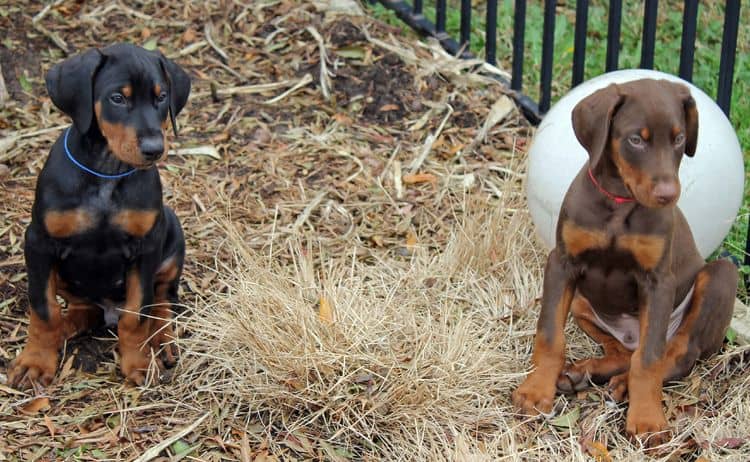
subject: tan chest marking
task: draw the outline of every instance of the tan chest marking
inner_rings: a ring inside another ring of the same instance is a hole
[[[158,214],[156,210],[143,210],[127,209],[119,212],[112,217],[111,223],[125,231],[129,235],[137,237],[143,237],[153,228]]]
[[[562,233],[562,239],[568,254],[575,257],[588,250],[604,249],[608,247],[610,239],[604,231],[584,228],[575,224],[570,221],[563,222]]]
[[[661,260],[664,254],[666,242],[664,238],[652,235],[629,234],[618,237],[616,243],[617,248],[628,252],[632,254],[638,264],[645,270],[653,270]]]
[[[94,223],[94,218],[90,212],[80,208],[70,210],[60,211],[52,210],[45,213],[43,219],[45,228],[50,235],[55,238],[65,238],[80,234],[93,227]]]

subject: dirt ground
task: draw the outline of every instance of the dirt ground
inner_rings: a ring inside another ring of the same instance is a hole
[[[174,1],[98,2],[57,0],[48,5],[0,0],[0,64],[8,94],[0,118],[0,460],[295,460],[381,460],[398,452],[399,445],[383,440],[388,452],[366,442],[338,444],[337,435],[309,427],[303,436],[288,429],[289,415],[249,409],[227,395],[204,393],[196,400],[182,374],[193,373],[203,347],[195,338],[203,309],[231,293],[238,246],[290,271],[299,265],[299,248],[309,251],[315,268],[325,267],[328,261],[354,261],[363,268],[407,268],[419,255],[437,257],[453,242],[471,212],[501,207],[498,234],[517,233],[502,244],[524,247],[517,252],[488,250],[480,273],[499,287],[488,299],[500,300],[495,325],[474,333],[492,350],[515,352],[502,364],[502,379],[488,379],[497,417],[463,430],[472,440],[446,439],[459,449],[444,452],[423,441],[424,452],[401,452],[398,459],[423,459],[427,453],[446,460],[519,460],[561,457],[573,460],[638,460],[645,452],[622,439],[623,408],[612,405],[593,392],[560,401],[566,421],[542,421],[523,426],[508,406],[511,383],[518,383],[527,367],[544,251],[532,235],[522,189],[525,150],[533,131],[506,98],[500,85],[479,73],[480,64],[453,60],[433,46],[420,45],[402,31],[362,16],[334,15],[325,2],[263,1],[178,2]],[[190,72],[194,85],[188,105],[178,119],[181,134],[171,145],[174,152],[160,166],[166,203],[175,209],[186,232],[187,252],[179,327],[184,361],[157,384],[142,388],[125,385],[117,368],[116,335],[104,329],[68,342],[54,385],[29,395],[4,385],[6,369],[26,341],[26,280],[22,250],[23,232],[29,221],[35,179],[53,142],[70,121],[52,106],[44,88],[44,74],[50,66],[77,51],[124,40],[159,49]],[[735,347],[705,365],[672,392],[667,403],[669,418],[682,422],[678,437],[655,457],[673,460],[747,460],[750,455],[747,439],[747,350]],[[578,334],[585,347],[574,348],[573,356],[597,350]],[[427,275],[419,281],[426,292],[437,282]],[[484,228],[464,245],[470,248],[488,231]],[[499,119],[483,130],[487,118],[501,113]],[[505,327],[519,330],[511,337],[503,334]],[[147,454],[165,440],[167,446]]]

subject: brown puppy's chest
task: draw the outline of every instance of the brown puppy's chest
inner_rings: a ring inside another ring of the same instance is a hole
[[[663,259],[667,245],[667,239],[662,235],[638,233],[612,227],[602,229],[588,228],[577,224],[572,220],[567,220],[562,224],[561,237],[566,254],[576,260],[585,257],[588,253],[592,258],[583,258],[589,265],[601,262],[606,266],[610,265],[605,261],[607,258],[619,260],[629,255],[637,266],[635,270],[653,271]]]
[[[577,283],[577,290],[585,296],[597,311],[607,313],[636,313],[638,309],[638,296],[637,275],[654,271],[661,265],[666,264],[668,242],[664,234],[648,234],[633,232],[622,219],[613,219],[605,227],[597,229],[580,225],[571,219],[567,219],[561,224],[560,237],[562,246],[579,277]]]

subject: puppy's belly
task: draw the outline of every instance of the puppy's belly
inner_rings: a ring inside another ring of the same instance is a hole
[[[58,272],[63,282],[65,290],[74,295],[97,304],[106,300],[110,300],[119,302],[125,299],[125,282],[127,266],[127,261],[118,253],[109,254],[105,252],[98,255],[82,252],[78,254],[72,253],[69,257],[59,262],[58,267]]]
[[[594,268],[586,270],[577,283],[577,289],[590,303],[594,310],[605,315],[633,314],[638,315],[638,291],[635,279],[627,272]]]

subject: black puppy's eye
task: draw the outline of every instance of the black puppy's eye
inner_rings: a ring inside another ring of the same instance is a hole
[[[110,96],[110,100],[113,104],[120,105],[124,104],[126,100],[125,101],[125,97],[121,94],[119,93],[115,93]]]
[[[679,133],[675,138],[674,140],[674,144],[677,146],[678,146],[682,145],[685,141],[685,136],[683,133]]]
[[[167,93],[165,92],[161,92],[157,98],[157,101],[161,103],[161,102],[165,101],[167,97]]]
[[[628,137],[628,141],[632,146],[640,148],[643,144],[643,140],[641,136],[635,134]]]

